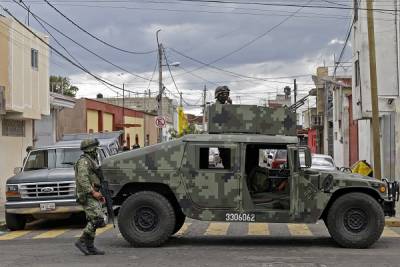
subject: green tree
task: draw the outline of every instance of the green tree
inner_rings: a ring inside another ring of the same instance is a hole
[[[50,91],[53,92],[65,95],[66,96],[75,97],[79,89],[77,86],[71,85],[70,79],[66,77],[59,76],[55,76],[51,75],[49,83],[50,83]]]

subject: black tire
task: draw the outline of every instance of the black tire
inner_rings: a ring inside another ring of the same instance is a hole
[[[118,220],[118,227],[123,237],[134,247],[157,247],[164,243],[172,234],[175,227],[175,213],[173,208],[169,201],[163,196],[155,192],[149,191],[142,191],[134,194],[124,201],[120,209]]]
[[[21,230],[23,230],[25,227],[27,219],[25,215],[15,214],[7,213],[6,211],[5,216],[6,224],[8,229],[12,231]]]
[[[175,227],[172,234],[174,234],[178,232],[182,227],[185,221],[186,217],[182,211],[181,210],[177,210],[176,212],[175,210],[175,218],[176,222],[175,223]]]
[[[384,228],[385,221],[384,212],[380,204],[372,197],[363,193],[349,193],[340,197],[334,202],[329,210],[326,220],[326,225],[331,236],[340,246],[348,248],[368,248],[377,241],[380,237]]]

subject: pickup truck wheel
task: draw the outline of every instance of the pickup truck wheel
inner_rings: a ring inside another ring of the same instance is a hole
[[[5,216],[6,224],[9,230],[14,231],[18,230],[22,230],[25,228],[26,222],[26,216],[18,214],[14,214],[8,213],[6,211]]]
[[[179,211],[176,211],[176,220],[175,227],[172,234],[176,234],[182,227],[185,221],[186,217],[181,210],[177,210]]]
[[[363,193],[349,193],[338,198],[332,205],[328,213],[326,224],[329,231],[332,237],[340,246],[348,248],[368,248],[377,241],[380,237],[384,228],[384,213],[382,207],[375,199],[368,195]]]
[[[169,201],[163,196],[155,192],[149,191],[142,191],[134,194],[124,201],[121,207],[118,218],[118,226],[122,235],[129,243],[135,247],[157,247],[164,243],[172,234],[175,227],[175,213],[173,208]]]

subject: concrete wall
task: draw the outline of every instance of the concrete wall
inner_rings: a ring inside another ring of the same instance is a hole
[[[128,124],[139,124],[142,126],[140,127],[132,127],[126,128],[124,129],[125,133],[125,139],[127,140],[128,133],[130,137],[130,149],[134,143],[135,145],[135,136],[138,135],[138,138],[140,147],[144,146],[145,137],[144,124],[144,118],[137,118],[133,117],[125,116],[125,123]]]
[[[0,202],[5,201],[5,184],[7,179],[14,175],[13,171],[15,167],[22,167],[22,163],[24,158],[26,154],[26,147],[32,145],[32,126],[33,120],[25,120],[25,137],[14,137],[2,136],[2,120],[0,117],[0,148],[1,146],[0,159]]]
[[[349,150],[349,138],[350,140],[349,132],[350,128],[349,119],[349,104],[348,97],[351,93],[351,89],[337,88],[334,92],[333,118],[334,150],[334,158],[335,164],[339,167],[349,167],[349,157],[350,159]]]
[[[145,134],[145,139],[146,141],[146,136],[148,136],[148,145],[152,145],[157,143],[157,136],[158,132],[156,127],[155,126],[155,116],[146,114],[144,116]]]
[[[49,74],[48,70],[49,66],[49,56],[48,47],[17,23],[8,18],[0,17],[1,31],[0,37],[2,45],[1,57],[7,58],[8,54],[8,60],[3,58],[3,64],[0,64],[1,82],[6,86],[6,107],[7,111],[18,112],[19,118],[41,119],[41,115],[50,115],[49,90]],[[36,49],[38,52],[38,69],[31,67],[31,49]],[[48,41],[48,38],[43,34],[37,33],[43,40]],[[8,41],[8,45],[5,45],[5,41]],[[4,30],[5,26],[9,29]]]
[[[78,99],[73,109],[64,109],[59,112],[57,118],[57,140],[60,140],[64,134],[83,133],[87,131],[86,124],[86,115],[85,113],[86,107],[84,99]]]
[[[88,133],[94,132],[99,132],[99,114],[97,110],[90,110],[90,109],[86,111],[86,115],[87,125],[86,129]]]

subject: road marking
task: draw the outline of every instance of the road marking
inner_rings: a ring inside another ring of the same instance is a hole
[[[31,232],[32,231],[15,231],[11,232],[7,234],[0,236],[0,240],[13,240],[13,239],[21,237]]]
[[[400,237],[400,234],[399,234],[392,230],[386,227],[385,227],[382,234],[382,237]]]
[[[174,235],[179,236],[181,236],[185,234],[186,233],[188,229],[191,224],[192,223],[184,223],[180,230]]]
[[[33,237],[33,239],[39,239],[54,238],[63,234],[69,230],[63,229],[60,229],[56,230],[51,230],[38,235]]]
[[[208,228],[207,229],[205,233],[205,235],[226,235],[227,231],[229,227],[230,223],[210,223]]]
[[[267,223],[249,223],[248,226],[248,235],[270,235],[269,227]]]
[[[96,236],[100,235],[109,230],[112,228],[113,228],[113,224],[107,224],[105,227],[99,228],[96,230]]]
[[[287,224],[288,228],[289,231],[292,236],[311,236],[313,235],[311,231],[309,229],[307,225],[303,224]]]

